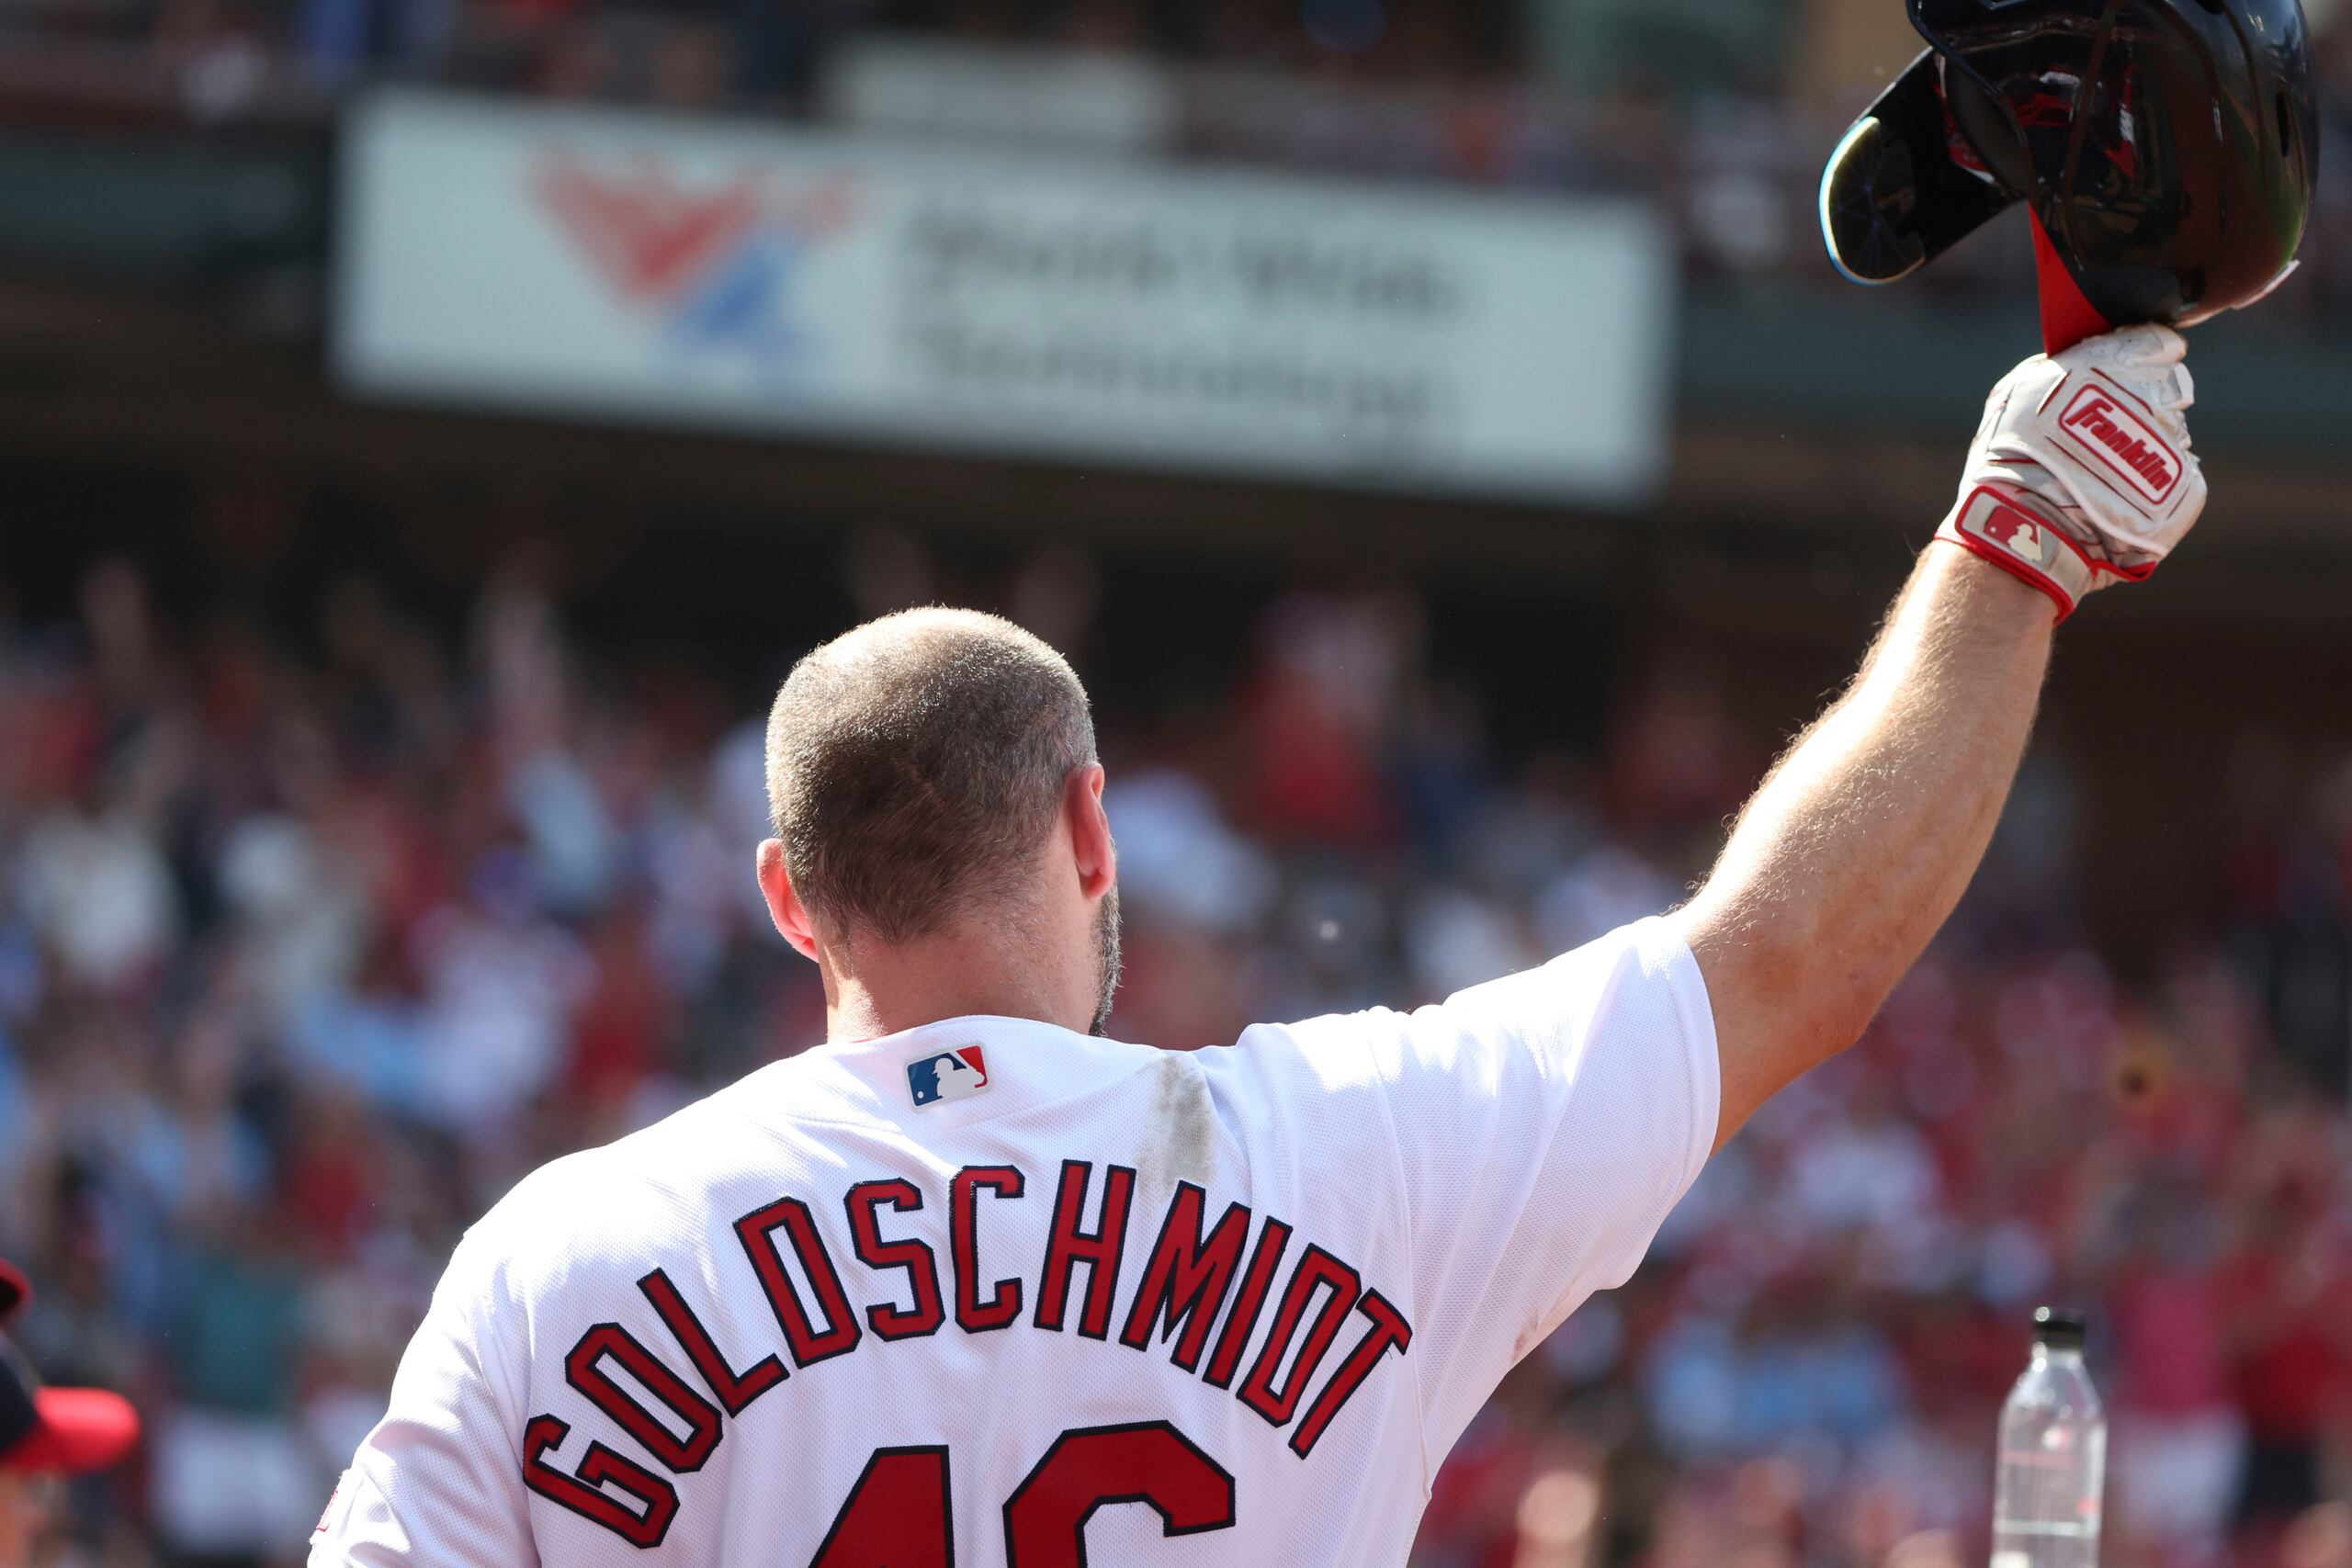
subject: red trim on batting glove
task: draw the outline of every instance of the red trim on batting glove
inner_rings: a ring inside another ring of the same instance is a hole
[[[1956,544],[2044,592],[2057,604],[2061,623],[2073,615],[2081,598],[2096,588],[2099,566],[2064,531],[2027,503],[2022,494],[1982,484],[1963,497],[1936,535],[1937,539]]]

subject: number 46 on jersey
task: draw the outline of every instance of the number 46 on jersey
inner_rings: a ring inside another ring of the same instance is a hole
[[[1230,1474],[1166,1421],[1064,1431],[1002,1506],[1008,1568],[1085,1568],[1084,1528],[1097,1508],[1120,1504],[1145,1503],[1159,1515],[1166,1536],[1190,1535],[1227,1529],[1234,1524],[1235,1484]],[[808,1568],[955,1568],[949,1450],[943,1446],[876,1450]]]

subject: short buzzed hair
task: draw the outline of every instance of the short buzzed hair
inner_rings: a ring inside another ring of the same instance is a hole
[[[895,944],[935,934],[968,910],[1019,896],[1058,811],[1069,773],[1098,760],[1088,695],[1069,664],[1046,642],[1001,617],[963,610],[929,607],[872,621],[801,659],[781,688],[767,728],[767,778],[773,817],[793,885],[803,905],[824,922]]]

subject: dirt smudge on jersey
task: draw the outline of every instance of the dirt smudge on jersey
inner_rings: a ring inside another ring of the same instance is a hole
[[[1170,1052],[1155,1066],[1151,1117],[1136,1158],[1138,1179],[1146,1192],[1167,1192],[1180,1180],[1208,1187],[1215,1171],[1216,1126],[1213,1108],[1204,1077],[1188,1056]]]

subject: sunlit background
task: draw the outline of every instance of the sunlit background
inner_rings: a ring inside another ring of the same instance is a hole
[[[1070,651],[1100,706],[1132,936],[1116,1032],[1172,1048],[1230,1041],[1249,1021],[1442,997],[1677,900],[1772,753],[1837,683],[1947,502],[1985,386],[2036,344],[2025,231],[2002,223],[1899,290],[1850,288],[1819,254],[1814,184],[1838,131],[1917,47],[1894,0],[0,0],[0,1244],[43,1292],[18,1336],[51,1377],[129,1391],[150,1419],[134,1464],[76,1487],[57,1563],[295,1563],[458,1233],[530,1167],[635,1127],[822,1033],[816,978],[765,927],[749,870],[763,827],[756,719],[793,656],[871,613],[941,600],[1001,609]],[[2194,334],[2213,508],[2181,561],[2068,626],[2040,742],[1970,902],[1861,1046],[1777,1102],[1702,1179],[1633,1284],[1589,1304],[1515,1373],[1451,1460],[1412,1558],[1419,1568],[1939,1568],[1984,1561],[1995,1413],[2043,1300],[2093,1309],[2092,1368],[2113,1412],[2109,1568],[2352,1568],[2352,7],[2307,0],[2326,56],[2324,190],[2300,276],[2271,303]]]

